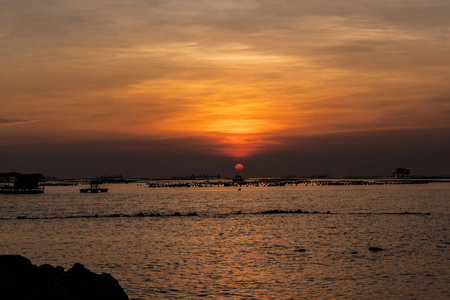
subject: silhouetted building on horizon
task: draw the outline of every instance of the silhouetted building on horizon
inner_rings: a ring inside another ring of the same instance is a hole
[[[88,188],[80,189],[80,192],[83,193],[103,193],[108,192],[108,189],[106,188],[100,188],[99,186],[102,182],[100,181],[94,180],[90,182],[90,187]]]
[[[16,172],[10,172],[8,173],[0,173],[0,193],[17,194],[35,194],[44,192],[44,187],[42,184],[46,178],[41,174],[23,174]]]
[[[410,174],[410,170],[409,169],[401,168],[397,168],[393,173],[393,178],[403,179],[404,178],[409,178]]]
[[[245,182],[242,176],[238,175],[236,175],[233,180],[233,184],[241,185],[245,184]]]
[[[120,175],[105,175],[100,177],[99,180],[100,181],[104,183],[123,183],[127,181],[125,180],[124,180],[123,176],[119,174]]]

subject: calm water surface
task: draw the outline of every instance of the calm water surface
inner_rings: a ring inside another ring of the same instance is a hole
[[[0,254],[22,254],[38,265],[48,263],[69,268],[77,261],[96,273],[108,272],[118,279],[131,299],[309,299],[313,298],[334,299],[450,299],[450,241],[448,230],[450,223],[450,183],[431,183],[422,185],[254,187],[232,188],[149,188],[139,184],[110,185],[108,194],[80,194],[79,187],[48,187],[43,195],[0,195]],[[288,210],[331,211],[331,214],[287,214],[263,215],[257,213],[272,209]],[[137,213],[166,215],[159,217],[136,217]],[[185,214],[196,212],[198,216],[167,216],[177,212]],[[382,247],[385,251],[377,252],[367,251],[370,246]],[[431,214],[392,214],[406,211]],[[27,216],[25,220],[15,219],[19,216]],[[123,216],[109,217],[115,213]],[[100,217],[84,218],[96,215]]]

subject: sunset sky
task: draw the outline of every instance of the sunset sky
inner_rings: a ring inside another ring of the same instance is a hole
[[[0,0],[0,171],[39,172],[60,177],[76,177],[121,174],[125,176],[162,176],[200,174],[233,175],[235,163],[244,163],[246,176],[310,175],[314,173],[329,173],[333,175],[389,175],[396,167],[407,167],[416,175],[450,175],[450,2],[446,0],[325,0],[321,1],[305,0],[223,0],[95,0]]]

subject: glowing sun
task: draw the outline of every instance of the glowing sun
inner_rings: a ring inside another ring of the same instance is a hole
[[[243,164],[242,164],[238,163],[240,164],[236,164],[234,168],[239,171],[244,170],[244,168]]]

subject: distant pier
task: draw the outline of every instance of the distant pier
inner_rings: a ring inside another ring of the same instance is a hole
[[[294,179],[287,179],[275,178],[269,179],[245,180],[239,176],[238,180],[235,179],[227,181],[222,180],[218,181],[208,181],[210,180],[202,181],[171,181],[167,182],[161,181],[155,181],[147,183],[148,187],[153,188],[169,188],[192,187],[241,187],[245,186],[260,187],[275,187],[296,186],[300,185],[309,186],[348,186],[387,185],[425,184],[429,184],[430,180],[404,179],[385,179],[363,180],[334,179],[324,180]]]

